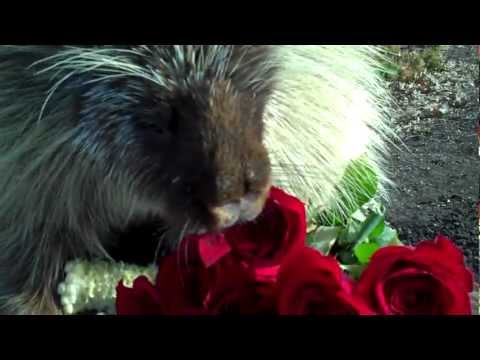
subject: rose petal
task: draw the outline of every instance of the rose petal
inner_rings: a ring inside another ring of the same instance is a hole
[[[306,223],[305,206],[301,201],[277,188],[272,188],[264,209],[262,213],[256,220],[252,222],[231,227],[225,232],[225,236],[232,248],[232,252],[236,254],[242,262],[244,261],[254,268],[266,268],[278,266],[281,262],[285,255],[298,249],[305,246],[306,234]]]
[[[199,253],[205,267],[208,268],[220,260],[220,259],[231,251],[231,247],[225,239],[225,236],[222,234],[213,234],[202,237],[199,241]]]
[[[460,249],[449,239],[445,236],[439,235],[432,241],[423,241],[418,244],[414,257],[420,261],[425,263],[439,271],[446,271],[456,278],[465,288],[469,292],[473,291],[473,274],[465,267],[464,256]]]
[[[125,287],[121,281],[117,286],[116,309],[118,315],[158,315],[162,314],[159,302],[159,297],[153,285],[146,277],[142,276],[134,280],[132,288]]]
[[[280,269],[278,276],[278,312],[283,315],[328,314],[360,314],[369,315],[373,314],[361,298],[355,298],[351,293],[351,283],[347,280],[338,263],[334,258],[326,256],[311,248],[304,248],[286,258]]]
[[[179,254],[174,254],[164,258],[159,267],[156,280],[156,288],[159,293],[162,294],[160,302],[163,312],[167,315],[186,315],[190,314],[194,315],[203,312],[202,301],[208,289],[208,271],[203,266],[199,257],[190,256],[188,264],[179,257]]]
[[[209,314],[224,314],[229,313],[249,315],[264,313],[271,313],[275,307],[274,305],[273,290],[268,283],[261,283],[256,280],[249,267],[243,266],[235,257],[226,255],[223,259],[210,269],[211,274],[208,293],[203,304]]]
[[[416,315],[439,315],[445,312],[444,308],[450,308],[452,301],[452,294],[447,287],[444,286],[441,281],[431,274],[426,272],[420,272],[416,269],[405,269],[393,275],[385,281],[384,288],[384,293],[389,295],[390,310],[393,314]],[[418,292],[419,290],[430,295],[430,303],[416,303],[419,299],[411,299],[408,295],[413,292]]]
[[[277,278],[280,267],[280,265],[276,265],[278,266],[263,267],[259,267],[254,270],[255,275],[255,279],[260,282],[275,282]]]

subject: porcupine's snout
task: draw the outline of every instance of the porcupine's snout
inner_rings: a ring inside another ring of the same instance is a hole
[[[270,187],[268,183],[260,193],[251,193],[244,196],[238,201],[228,203],[222,206],[216,207],[211,210],[216,220],[216,229],[224,229],[229,227],[238,223],[242,223],[251,221],[258,217],[261,213],[265,204]]]

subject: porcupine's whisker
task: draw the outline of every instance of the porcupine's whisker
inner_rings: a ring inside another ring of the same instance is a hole
[[[181,269],[182,269],[181,264],[181,252],[179,251],[177,251],[177,258],[176,256],[177,261],[177,265],[179,269],[179,272],[180,280],[182,284],[182,286],[185,286],[185,284],[183,276]],[[187,227],[190,221],[190,218],[187,218],[187,220],[185,223],[179,236],[180,242],[176,241],[181,244],[182,241],[184,241],[183,238]],[[188,268],[188,264],[186,264],[187,266]],[[178,247],[181,248],[181,246]]]
[[[74,71],[72,71],[61,79],[55,84],[52,87],[49,91],[45,100],[40,110],[39,116],[38,118],[38,122],[40,122],[42,118],[47,105],[49,101],[59,86],[71,77],[77,73]]]
[[[185,257],[185,261],[187,265],[188,268],[188,246],[191,245],[187,243],[186,246]],[[197,233],[200,226],[200,222],[197,221],[195,224],[194,228]]]
[[[303,164],[287,163],[281,162],[283,163],[276,162],[278,163],[271,164],[271,167],[274,168],[285,168],[289,167],[293,168],[297,168],[316,169],[322,169],[320,168],[322,167],[313,165],[311,166],[308,164]]]
[[[60,69],[59,72],[66,70],[74,71],[79,73],[90,72],[98,68],[98,73],[139,77],[153,82],[157,82],[151,71],[147,71],[142,67],[129,61],[125,58],[115,55],[117,53],[131,54],[139,56],[145,56],[142,53],[134,50],[120,49],[98,49],[86,51],[80,48],[72,48],[72,49],[40,60],[29,66],[36,66],[49,60],[61,59],[60,60],[38,71],[37,75],[56,69]]]
[[[190,218],[187,218],[187,220],[180,235],[179,240],[180,242],[185,241],[184,237],[187,229],[190,223]],[[187,263],[188,255],[188,239],[189,241],[188,237],[186,240],[187,242],[185,245],[185,254],[184,252],[185,257],[184,262],[185,260],[185,265],[188,269],[188,261]]]
[[[40,122],[42,118],[49,101],[52,97],[58,88],[70,78],[75,75],[82,72],[82,71],[77,70],[73,70],[66,75],[55,83],[50,89],[48,92],[47,96],[41,108],[38,119],[38,122]],[[96,69],[100,66],[100,64],[96,64],[96,65],[90,67],[84,70],[85,72],[92,71]]]
[[[164,227],[163,227],[158,230],[159,231],[163,232],[159,239],[155,250],[154,257],[154,263],[158,262],[159,252],[165,238],[167,233],[167,229]]]
[[[272,176],[276,178],[281,177],[289,177],[293,176],[300,177],[307,179],[308,178],[313,179],[321,177],[325,177],[329,174],[319,169],[317,170],[309,170],[302,168],[297,167],[297,168],[292,167],[286,168],[280,166],[276,168],[272,168]]]

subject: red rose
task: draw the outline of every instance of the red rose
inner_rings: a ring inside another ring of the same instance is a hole
[[[136,280],[132,289],[125,288],[121,283],[117,288],[117,314],[122,315],[201,315],[207,313],[201,304],[208,291],[208,271],[203,265],[198,253],[198,239],[191,240],[182,242],[177,252],[169,256],[163,257],[159,262],[155,285]]]
[[[277,284],[278,288],[278,312],[282,315],[370,315],[374,313],[359,299],[354,298],[351,293],[352,288],[350,280],[346,278],[336,260],[331,257],[324,256],[316,250],[309,248],[304,248],[287,258],[280,268]]]
[[[256,281],[251,271],[240,263],[233,256],[225,256],[207,269],[198,257],[196,261],[192,258],[188,266],[183,267],[173,256],[164,261],[157,277],[157,287],[162,296],[160,303],[164,313],[169,315],[196,314],[218,315],[227,314],[254,314],[271,312],[274,307],[273,297],[268,285],[262,285]]]
[[[230,255],[224,255],[212,265],[209,256],[217,257],[218,252],[200,245],[203,239],[191,237],[189,243],[183,243],[175,254],[161,259],[155,285],[149,284],[146,291],[144,281],[134,283],[133,289],[128,289],[119,284],[117,300],[117,312],[121,315],[208,315],[273,313],[275,308],[274,289],[267,284],[258,283],[249,268]],[[225,248],[219,241],[217,245],[219,249]],[[188,250],[187,257],[184,250]]]
[[[190,257],[186,259],[181,256],[181,251],[168,257],[164,258],[160,265],[156,280],[156,287],[158,292],[161,296],[160,304],[162,311],[165,315],[200,315],[206,313],[202,303],[208,291],[208,272],[201,262],[199,258]]]
[[[225,231],[225,238],[230,245],[234,254],[242,261],[256,269],[257,280],[272,280],[276,278],[278,267],[285,255],[304,246],[306,237],[306,223],[305,206],[300,200],[287,194],[278,188],[272,188],[264,209],[262,213],[255,221],[235,226]]]
[[[141,276],[134,281],[132,288],[125,287],[121,281],[118,285],[117,290],[116,307],[118,315],[161,315],[162,313],[159,305],[160,303],[160,298],[153,284],[145,277]]]
[[[462,253],[450,240],[442,236],[438,236],[432,241],[425,241],[420,243],[414,248],[410,247],[392,246],[383,248],[377,251],[372,258],[370,263],[363,273],[355,290],[356,294],[363,297],[372,308],[381,314],[390,315],[450,315],[471,314],[471,308],[469,294],[473,288],[473,278],[471,273],[466,269]]]
[[[275,289],[272,283],[261,283],[255,280],[254,274],[244,267],[234,258],[230,256],[222,259],[215,267],[210,270],[213,273],[209,291],[204,301],[204,305],[209,314],[216,315],[234,314],[241,315],[271,314],[275,313]]]

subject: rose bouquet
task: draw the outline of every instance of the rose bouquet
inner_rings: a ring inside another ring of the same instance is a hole
[[[144,268],[123,264],[74,262],[68,266],[66,279],[59,289],[65,313],[76,313],[86,310],[101,310],[122,315],[217,315],[228,314],[257,315],[261,314],[280,315],[472,315],[473,275],[465,266],[463,254],[448,238],[439,235],[435,239],[422,241],[415,246],[405,246],[399,240],[396,232],[386,224],[382,207],[370,201],[377,188],[369,186],[375,181],[364,181],[351,208],[339,213],[323,213],[313,224],[307,225],[305,205],[298,199],[277,188],[272,189],[263,212],[254,222],[237,225],[220,234],[189,236],[183,240],[175,253],[162,257],[155,266]],[[364,173],[363,181],[373,174]]]
[[[151,282],[147,277],[139,276],[130,288],[120,282],[117,288],[116,308],[119,315],[216,315],[221,314],[342,315],[402,315],[425,314],[438,315],[447,314],[458,315],[471,314],[470,294],[473,289],[473,277],[465,266],[462,254],[449,239],[439,236],[432,240],[419,243],[416,247],[389,245],[377,249],[368,261],[356,280],[344,270],[335,257],[326,255],[306,243],[307,233],[304,205],[298,200],[279,189],[273,188],[264,212],[256,222],[236,226],[219,235],[194,236],[185,239],[177,252],[160,260],[155,281]]]

